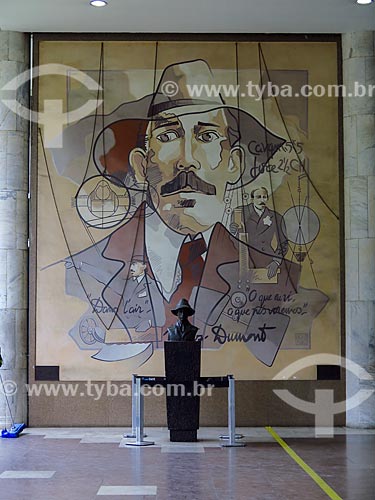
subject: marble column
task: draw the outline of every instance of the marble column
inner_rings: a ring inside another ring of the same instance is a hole
[[[27,301],[28,289],[27,274],[28,258],[28,136],[29,124],[6,107],[2,101],[3,98],[15,98],[26,107],[29,100],[27,84],[18,89],[12,97],[1,89],[8,81],[29,68],[29,46],[28,35],[18,32],[0,31],[0,344],[3,361],[0,371],[13,415],[16,422],[25,422],[27,418],[27,402],[25,384],[27,380]],[[9,411],[3,392],[3,387],[0,380],[0,424],[9,423]]]
[[[375,378],[375,48],[375,33],[371,32],[346,33],[342,36],[343,58],[343,83],[352,96],[344,98],[344,172],[345,194],[346,294],[346,356],[365,369]],[[367,401],[347,413],[347,425],[355,427],[375,427],[375,393]],[[361,380],[347,371],[347,397],[353,396],[361,389],[375,392],[375,382],[370,380]],[[365,95],[360,95],[366,89]]]

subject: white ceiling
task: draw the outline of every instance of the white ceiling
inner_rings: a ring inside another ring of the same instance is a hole
[[[355,31],[375,30],[375,3],[367,6],[357,6],[354,0],[124,0],[110,0],[109,5],[103,8],[94,8],[89,5],[89,0],[0,0],[0,29],[5,30],[44,32],[140,32],[241,33],[335,33]]]

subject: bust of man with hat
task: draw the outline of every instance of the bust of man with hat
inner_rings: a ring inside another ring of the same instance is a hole
[[[198,328],[189,322],[188,317],[194,315],[195,311],[191,307],[187,299],[183,298],[178,302],[176,307],[171,311],[178,319],[174,326],[170,326],[167,330],[168,334],[168,341],[194,341]]]

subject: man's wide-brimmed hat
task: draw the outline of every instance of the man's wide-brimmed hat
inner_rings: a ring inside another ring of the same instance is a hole
[[[110,178],[113,183],[117,179],[123,182],[131,168],[129,164],[129,152],[136,147],[144,147],[146,131],[148,123],[162,118],[161,113],[178,111],[178,115],[201,113],[220,109],[224,110],[228,125],[228,133],[231,146],[240,146],[244,152],[244,171],[237,187],[246,185],[265,171],[265,165],[286,140],[272,132],[249,113],[242,108],[227,105],[218,91],[220,87],[216,87],[211,68],[203,59],[174,63],[164,69],[155,91],[136,101],[130,101],[122,104],[110,114],[101,116],[90,116],[65,129],[63,135],[64,147],[52,150],[56,167],[59,173],[80,184],[83,180],[72,163],[76,155],[85,154],[85,139],[89,136],[94,138],[94,162],[99,171]],[[109,136],[105,139],[107,132]]]
[[[170,109],[186,106],[198,105],[203,107],[203,111],[211,109],[227,107],[219,92],[220,86],[215,85],[212,72],[208,64],[203,60],[193,60],[191,61],[176,63],[168,66],[164,69],[152,100],[148,115],[154,117],[161,113]]]
[[[138,100],[124,103],[111,113],[100,118],[91,116],[64,130],[64,148],[53,150],[56,167],[60,171],[68,170],[69,158],[82,148],[86,136],[94,137],[94,161],[98,169],[105,175],[123,181],[127,173],[132,170],[129,164],[129,152],[136,147],[144,147],[146,131],[148,123],[162,118],[161,113],[171,112],[180,115],[202,113],[222,109],[225,113],[228,125],[228,135],[232,147],[239,146],[243,149],[245,168],[237,187],[246,185],[266,170],[264,166],[282,145],[286,140],[273,133],[252,115],[239,107],[227,105],[218,91],[220,87],[216,87],[212,72],[206,61],[199,59],[170,64],[164,70],[154,92]]]
[[[186,309],[187,311],[188,316],[190,316],[194,315],[195,311],[189,304],[187,299],[183,298],[178,302],[178,303],[175,308],[171,310],[172,313],[177,316],[178,311],[182,309]]]

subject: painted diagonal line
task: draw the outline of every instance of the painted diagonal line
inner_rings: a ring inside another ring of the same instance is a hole
[[[325,493],[333,500],[343,500],[322,478],[309,466],[300,458],[298,454],[294,452],[280,436],[270,427],[264,427],[271,435],[275,440],[294,461],[306,472]]]

